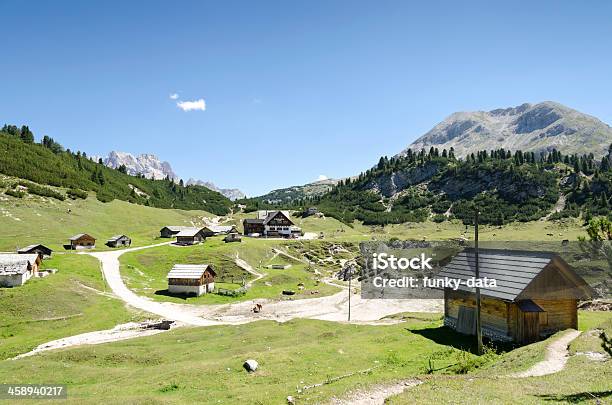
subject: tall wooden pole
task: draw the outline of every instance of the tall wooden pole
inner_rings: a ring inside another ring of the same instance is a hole
[[[482,355],[483,353],[482,331],[481,328],[481,300],[480,289],[476,283],[476,325],[477,345],[477,349],[478,355]],[[479,237],[478,233],[479,229],[479,211],[476,211],[475,218],[475,276],[477,280],[480,278],[479,269]]]
[[[350,322],[351,318],[351,291],[352,267],[348,267],[347,272],[349,277],[348,296],[348,322]]]

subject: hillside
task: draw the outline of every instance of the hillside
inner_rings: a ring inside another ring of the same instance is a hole
[[[436,223],[456,218],[467,224],[472,223],[475,210],[481,211],[481,223],[499,225],[515,221],[533,221],[542,218],[556,219],[581,216],[585,220],[594,215],[609,215],[612,192],[611,154],[597,161],[591,156],[565,155],[555,150],[538,156],[534,153],[512,152],[506,150],[484,151],[469,155],[465,160],[456,158],[452,151],[431,148],[429,152],[408,150],[405,156],[380,159],[378,165],[355,178],[342,181],[327,194],[284,206],[300,210],[309,205],[317,205],[321,211],[347,223],[359,220],[372,225],[411,222],[422,222],[431,217]],[[256,206],[259,202],[251,202]]]
[[[95,191],[98,199],[104,202],[109,202],[115,199],[161,208],[174,208],[190,210],[203,210],[220,215],[228,213],[232,202],[220,194],[205,187],[194,185],[185,187],[182,182],[178,184],[171,180],[153,180],[140,176],[130,176],[123,167],[116,170],[90,159],[83,153],[66,150],[51,138],[45,137],[40,144],[34,143],[33,134],[25,127],[5,126],[0,133],[0,173],[34,182],[38,184],[73,189],[72,196],[80,196],[85,191]],[[19,195],[18,184],[4,184],[3,187],[10,189],[15,196]],[[62,196],[55,196],[62,200]]]
[[[593,153],[598,159],[605,154],[612,140],[612,128],[598,119],[555,102],[548,101],[536,104],[524,104],[514,107],[489,111],[459,112],[452,114],[410,145],[399,154],[404,156],[409,148],[415,151],[432,147],[449,150],[453,147],[457,157],[464,157],[479,150],[492,150],[501,148],[514,151],[518,150],[535,152],[559,150],[566,154],[586,154]]]
[[[297,203],[302,200],[318,197],[330,191],[340,180],[335,179],[326,179],[298,186],[293,186],[285,188],[273,190],[264,195],[252,198],[246,201],[248,205],[257,204],[262,207],[267,206],[271,206],[279,204],[290,204]]]
[[[62,249],[62,244],[67,243],[67,239],[76,234],[86,232],[99,239],[98,247],[102,248],[105,241],[113,235],[126,234],[131,237],[134,246],[146,245],[158,242],[160,228],[167,225],[189,225],[193,222],[202,224],[202,216],[213,216],[207,212],[194,210],[160,209],[116,200],[106,203],[101,202],[92,195],[85,199],[59,201],[54,199],[33,195],[27,195],[21,198],[3,195],[0,187],[0,226],[3,231],[0,234],[0,251],[12,251],[16,248],[26,246],[33,243],[43,243],[54,249]]]

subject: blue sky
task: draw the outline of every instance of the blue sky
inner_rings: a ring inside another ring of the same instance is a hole
[[[238,187],[252,197],[275,188],[315,181],[319,176],[340,177],[353,175],[373,165],[381,155],[393,155],[455,110],[484,110],[546,100],[557,101],[612,123],[612,2],[521,2],[295,1],[105,2],[29,1],[0,1],[2,21],[0,79],[0,123],[28,124],[38,137],[47,134],[72,149],[101,155],[113,150],[155,154],[170,162],[180,177],[210,180],[223,187]],[[205,110],[183,111],[177,102],[205,100]]]

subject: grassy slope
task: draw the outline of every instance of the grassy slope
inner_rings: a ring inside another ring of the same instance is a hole
[[[104,243],[110,237],[117,234],[126,234],[132,238],[133,245],[145,245],[154,243],[159,235],[159,229],[166,225],[189,225],[190,221],[198,217],[212,215],[202,211],[189,211],[153,208],[116,200],[109,203],[103,203],[90,196],[87,200],[61,201],[32,197],[21,199],[0,195],[0,250],[10,251],[17,247],[37,243],[43,243],[56,250],[63,250],[62,246],[70,236],[79,233],[88,233],[97,238],[97,249],[105,249]]]
[[[431,376],[425,379],[425,383],[390,399],[390,404],[437,403],[469,404],[480,403],[513,404],[539,404],[551,402],[572,403],[583,402],[597,404],[597,397],[607,403],[612,395],[612,370],[609,360],[605,362],[593,361],[584,356],[571,356],[564,370],[548,376],[524,378],[510,378],[502,376],[511,372],[524,370],[544,358],[545,348],[556,335],[547,340],[519,348],[501,356],[496,362],[466,376]],[[570,355],[585,349],[602,352],[601,342],[593,331],[595,327],[612,329],[612,312],[595,312],[579,311],[579,327],[586,331],[570,344]]]
[[[127,253],[121,257],[121,272],[128,287],[140,294],[161,301],[184,302],[198,304],[227,303],[258,298],[280,298],[282,290],[289,289],[299,292],[292,299],[312,297],[310,291],[315,290],[319,291],[319,296],[336,292],[336,288],[322,283],[316,284],[316,276],[301,263],[293,263],[291,268],[284,270],[277,270],[265,268],[267,264],[289,262],[278,257],[273,260],[273,248],[281,248],[296,242],[244,238],[242,243],[224,243],[220,237],[207,238],[204,244],[188,247],[165,246]],[[209,294],[198,297],[176,297],[165,295],[167,287],[167,273],[175,263],[189,264],[208,263],[213,264],[217,273],[216,288],[235,288],[244,281],[248,281],[254,277],[234,264],[236,254],[253,266],[260,273],[267,275],[254,283],[252,288],[243,296],[235,298]],[[304,283],[305,289],[301,292],[296,289],[299,282]],[[226,283],[234,284],[229,287]]]
[[[132,402],[184,403],[188,402],[221,403],[278,404],[285,403],[286,395],[295,395],[300,403],[316,403],[333,395],[340,395],[350,388],[422,373],[427,357],[445,347],[408,330],[438,326],[440,321],[427,316],[424,320],[414,319],[407,324],[380,327],[341,324],[310,320],[297,320],[281,324],[269,321],[262,321],[246,325],[181,329],[161,335],[102,345],[59,351],[17,361],[0,363],[0,380],[6,383],[37,380],[42,376],[53,375],[52,382],[68,384],[69,403]],[[342,379],[331,384],[297,393],[297,387],[324,382],[330,378],[371,368],[373,371]],[[249,358],[257,359],[261,367],[256,373],[248,374],[242,369],[242,363]]]
[[[261,321],[246,325],[179,329],[160,335],[101,345],[51,352],[13,362],[0,362],[0,380],[9,383],[37,380],[52,375],[52,382],[68,384],[69,403],[129,402],[168,403],[202,402],[207,403],[240,403],[263,404],[284,403],[287,395],[293,395],[299,403],[320,403],[334,396],[343,396],[345,392],[395,380],[416,376],[425,382],[390,400],[391,404],[436,403],[470,404],[479,403],[544,403],[548,400],[572,402],[591,399],[590,392],[604,398],[610,395],[612,371],[607,363],[593,362],[580,355],[570,358],[566,370],[550,376],[522,379],[499,377],[509,371],[528,367],[544,350],[544,344],[531,345],[522,349],[530,355],[509,353],[498,358],[506,360],[507,367],[500,367],[498,362],[465,375],[442,374],[424,375],[430,357],[436,357],[435,366],[441,369],[457,362],[456,351],[434,333],[441,329],[439,315],[409,314],[405,323],[387,326],[352,325],[310,320],[297,320],[281,324],[269,321]],[[298,392],[298,388],[326,381],[334,377],[369,369],[364,373],[360,373],[314,388]],[[261,367],[256,373],[248,374],[241,368],[243,361],[250,358],[256,359]],[[465,336],[444,336],[456,347],[466,343]],[[469,361],[476,357],[468,353],[465,358]],[[581,312],[580,317],[591,317],[589,313]]]
[[[121,301],[93,292],[87,286],[104,292],[105,288],[97,260],[88,256],[72,254],[63,254],[44,261],[43,268],[57,268],[59,273],[42,278],[31,279],[23,286],[10,289],[0,289],[0,359],[8,358],[27,351],[42,343],[52,340],[90,331],[110,328],[119,324],[142,316],[126,308]]]

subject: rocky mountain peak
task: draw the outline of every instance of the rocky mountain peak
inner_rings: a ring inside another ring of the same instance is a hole
[[[515,107],[495,109],[490,111],[458,112],[452,114],[414,142],[408,148],[415,150],[428,149],[432,146],[440,149],[454,147],[456,155],[461,157],[479,150],[503,148],[512,150],[535,151],[548,151],[555,148],[566,154],[578,153],[583,154],[593,153],[603,157],[612,141],[612,128],[598,119],[555,102],[546,101],[535,104],[525,103]]]

